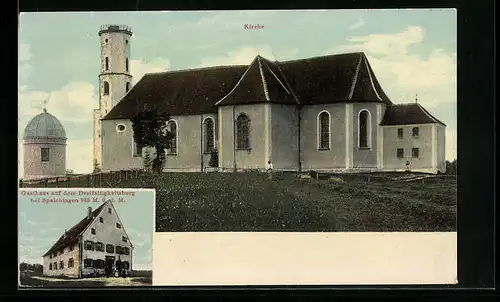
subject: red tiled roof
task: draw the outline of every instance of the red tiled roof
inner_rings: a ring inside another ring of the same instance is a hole
[[[76,241],[81,233],[82,233],[99,214],[106,203],[104,203],[93,211],[90,219],[86,216],[64,234],[59,238],[56,242],[43,256],[44,257],[50,254],[59,249],[63,248]]]
[[[395,125],[416,124],[420,124],[437,123],[446,126],[445,124],[436,118],[425,109],[424,107],[417,103],[411,103],[407,104],[396,104],[389,106],[386,108],[384,116],[380,125]]]

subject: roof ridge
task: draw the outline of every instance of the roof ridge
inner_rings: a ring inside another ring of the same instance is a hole
[[[226,95],[216,102],[215,102],[214,106],[216,106],[222,102],[225,99],[232,93],[234,92],[234,91],[239,85],[245,76],[246,75],[257,58],[256,56],[251,63],[252,64],[247,65],[247,67],[245,71],[240,77],[239,79],[234,86]],[[243,65],[241,66],[246,66],[244,65]]]
[[[363,58],[364,57],[360,56],[355,72],[352,83],[350,91],[348,96],[348,100],[351,100],[355,89],[355,87],[357,83],[359,72],[361,65],[361,63]]]
[[[283,63],[298,62],[303,61],[312,60],[310,59],[327,58],[332,57],[349,55],[362,54],[364,55],[364,52],[345,52],[347,53],[330,54],[328,55],[314,56],[306,58],[297,59],[284,61],[278,61],[276,62]]]
[[[169,74],[185,72],[196,71],[206,70],[215,69],[220,69],[238,67],[247,67],[250,65],[242,64],[239,64],[235,65],[218,65],[212,66],[200,67],[184,69],[170,70],[166,71],[156,72],[145,73],[143,77],[147,75],[156,75]]]
[[[372,74],[370,70],[368,61],[365,54],[363,53],[362,57],[369,76],[370,82],[374,92],[378,99],[383,102],[383,100],[378,93],[375,87],[373,80]]]
[[[260,55],[257,55],[256,58],[257,62],[259,66],[259,70],[263,86],[264,92],[266,99],[266,100],[270,101],[269,93],[266,80],[263,71],[262,64]]]
[[[430,112],[421,105],[419,103],[415,103],[428,117],[434,120],[438,123],[440,123],[444,125],[445,125],[445,124],[432,115]]]

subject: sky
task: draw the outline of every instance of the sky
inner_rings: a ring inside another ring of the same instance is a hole
[[[67,229],[68,230],[81,220],[87,213],[87,207],[97,208],[101,203],[88,203],[84,202],[70,203],[31,203],[32,196],[21,195],[22,191],[34,191],[34,189],[20,189],[19,194],[19,258],[20,262],[43,264],[43,256]],[[138,270],[152,270],[152,237],[154,230],[155,217],[154,210],[154,190],[133,190],[136,196],[122,196],[126,202],[114,202],[114,206],[124,228],[134,247],[133,256],[133,269]],[[42,188],[35,191],[51,192],[58,189],[48,189]],[[92,187],[92,189],[72,189],[72,191],[87,190],[99,190]],[[75,197],[65,196],[72,199]],[[61,189],[65,191],[71,190]]]
[[[19,155],[22,160],[22,134],[28,121],[43,110],[43,101],[51,95],[46,109],[61,121],[67,132],[67,168],[79,173],[92,172],[93,162],[92,136],[93,132],[92,110],[98,108],[98,76],[100,65],[100,44],[98,32],[102,24],[123,24],[132,27],[130,68],[135,84],[145,73],[220,65],[249,64],[257,54],[271,60],[283,61],[318,56],[361,51],[365,52],[378,80],[394,104],[414,102],[418,94],[418,102],[446,124],[446,160],[456,159],[457,105],[456,83],[457,23],[455,9],[410,9],[405,10],[332,10],[310,11],[196,11],[154,12],[95,12],[21,13],[19,41]],[[265,27],[260,30],[244,30],[244,24],[259,24]],[[20,161],[20,175],[23,168]]]

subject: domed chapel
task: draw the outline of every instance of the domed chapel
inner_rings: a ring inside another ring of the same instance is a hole
[[[44,106],[43,112],[32,118],[24,129],[23,144],[23,152],[24,170],[23,179],[27,180],[34,179],[58,176],[64,176],[66,172],[66,143],[67,139],[65,129],[59,120],[53,115],[49,113]]]

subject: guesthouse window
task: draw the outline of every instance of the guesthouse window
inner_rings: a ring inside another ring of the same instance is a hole
[[[330,115],[328,112],[324,111],[318,115],[318,149],[322,150],[326,150],[330,149]]]
[[[369,144],[370,126],[370,116],[369,111],[365,110],[361,110],[359,114],[358,124],[359,136],[359,148],[370,148]]]
[[[116,246],[115,251],[117,254],[123,254],[122,248],[123,249],[121,246]]]
[[[250,129],[250,121],[247,115],[243,114],[240,114],[237,119],[236,122],[237,147],[237,149],[245,150],[246,149],[250,149],[249,133]]]
[[[62,259],[60,262],[60,269],[63,269],[64,267],[64,263]]]
[[[95,250],[98,251],[104,251],[104,244],[101,242],[97,242],[95,246]]]
[[[111,208],[108,208],[108,213],[111,214],[112,212]]]
[[[214,120],[211,118],[206,118],[204,122],[205,138],[205,153],[211,153],[214,151],[215,147],[215,135]]]
[[[94,250],[93,245],[94,245],[92,241],[88,240],[87,239],[84,243],[84,248],[87,250]]]
[[[120,229],[121,228],[121,224],[120,223],[116,223],[116,228]]]
[[[177,137],[178,131],[177,122],[174,120],[170,120],[167,124],[167,129],[170,133],[170,136],[168,140],[167,153],[168,154],[173,155],[177,154]]]
[[[57,270],[57,262],[54,262],[53,265],[53,269],[56,270]]]
[[[130,82],[127,82],[126,85],[126,91],[127,93],[130,89]]]
[[[403,128],[398,128],[398,138],[401,138],[399,139],[403,138]]]
[[[419,148],[412,148],[412,158],[418,158],[419,156]]]
[[[123,264],[125,269],[129,269],[130,268],[129,263],[128,261],[124,261]]]
[[[103,223],[103,217],[99,217],[100,224],[101,223]]]
[[[74,249],[74,245],[71,245],[69,248],[70,251],[73,251]]]
[[[417,127],[413,127],[412,130],[412,136],[415,137],[419,137],[419,128]]]
[[[91,230],[91,234],[94,234],[95,236],[96,232],[95,228],[92,228]]]
[[[103,86],[103,94],[105,95],[109,95],[110,86],[109,83],[110,82],[104,81]]]
[[[68,263],[68,268],[74,267],[74,259],[73,258],[69,258]]]
[[[106,252],[109,253],[114,253],[114,246],[111,244],[107,244],[106,247]]]
[[[127,242],[127,237],[123,236],[122,235],[122,240],[123,242]]]
[[[403,158],[404,156],[404,149],[402,148],[398,148],[397,151],[397,158]]]
[[[105,264],[104,260],[100,259],[96,259],[94,260],[93,260],[92,264],[93,268],[99,269],[103,269],[105,268],[104,265]]]
[[[49,148],[41,148],[41,161],[44,162],[48,162],[49,160]]]
[[[84,260],[84,268],[91,268],[93,263],[93,259],[87,258],[85,259]]]
[[[129,255],[130,253],[130,251],[128,247],[123,247],[123,254],[125,255]]]
[[[49,263],[49,270],[52,270],[52,263]]]

